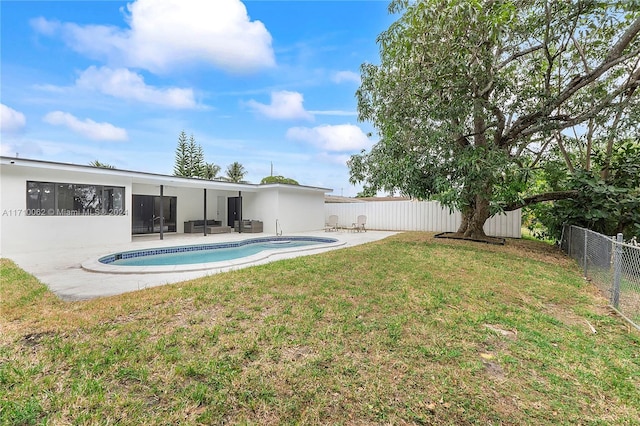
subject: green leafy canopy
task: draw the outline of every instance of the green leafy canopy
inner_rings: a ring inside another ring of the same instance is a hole
[[[278,183],[282,184],[299,185],[299,184],[296,180],[278,175],[274,176],[269,176],[265,177],[261,180],[261,184],[273,184]]]
[[[490,215],[550,198],[530,193],[536,168],[544,164],[546,154],[561,143],[563,135],[585,133],[585,123],[592,122],[603,136],[612,129],[627,131],[638,126],[637,97],[640,50],[640,9],[632,2],[606,3],[591,1],[566,2],[538,1],[399,0],[391,3],[390,11],[401,16],[379,37],[380,65],[364,63],[361,68],[361,85],[357,92],[359,119],[373,123],[380,139],[370,151],[352,156],[349,161],[351,183],[364,183],[365,192],[398,192],[415,198],[436,198],[449,207],[463,211],[462,232],[482,234],[482,224]],[[564,198],[576,192],[553,193],[553,197]]]

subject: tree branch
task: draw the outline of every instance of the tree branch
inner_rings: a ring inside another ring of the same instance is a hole
[[[621,55],[623,51],[633,40],[640,31],[640,17],[634,21],[620,39],[617,44],[613,46],[606,58],[605,63],[613,60]]]
[[[553,139],[553,137],[551,137],[545,142],[541,148],[541,149],[536,155],[536,157],[529,167],[530,168],[532,169],[536,167],[538,163],[541,159],[545,152],[548,146]]]
[[[503,68],[511,62],[521,57],[541,49],[545,46],[541,45],[534,46],[524,50],[516,53],[512,55],[508,58],[506,59],[498,65],[497,70],[499,70]]]
[[[500,142],[502,138],[506,123],[506,119],[503,112],[495,105],[491,105],[491,109],[495,116],[497,121],[496,126],[496,131],[494,137],[494,142],[496,146],[500,146]]]
[[[572,33],[571,38],[582,60],[584,66],[587,73],[591,71],[586,58],[585,55],[584,51],[581,46],[579,42],[576,39]]]
[[[623,93],[633,93],[640,85],[640,80],[635,78],[626,84],[621,86],[615,91],[608,96],[601,102],[590,109],[573,118],[570,118],[565,121],[558,121],[558,125],[554,126],[549,126],[549,123],[544,123],[532,127],[521,129],[517,137],[525,137],[536,133],[542,130],[562,130],[579,124],[594,117],[605,108],[611,106],[616,105],[611,103],[618,96]],[[507,135],[507,141],[511,139],[511,137]]]
[[[612,46],[603,62],[597,67],[584,75],[578,76],[571,80],[565,88],[558,95],[539,110],[527,115],[519,117],[505,136],[506,140],[504,144],[523,135],[523,133],[528,127],[537,122],[551,112],[559,107],[581,89],[596,80],[607,71],[623,61],[635,57],[640,53],[640,48],[623,55],[624,50],[628,47],[640,31],[640,17],[634,21],[620,38],[616,44]]]
[[[568,169],[572,173],[574,172],[574,168],[571,160],[564,146],[562,135],[560,131],[553,132],[555,137],[559,148],[564,159]]]
[[[629,103],[637,87],[637,86],[630,89],[625,93],[627,99],[624,99],[619,103],[617,111],[611,126],[611,130],[607,140],[605,160],[601,173],[601,177],[606,180],[609,176],[610,172],[610,163],[613,146],[617,132],[616,132],[624,110],[622,106]],[[640,62],[640,57],[633,68],[637,70],[629,76],[628,81],[635,80],[640,80],[640,68],[637,67]]]
[[[528,197],[520,201],[509,204],[504,208],[504,211],[511,211],[519,209],[527,206],[533,204],[546,201],[554,201],[572,198],[577,196],[580,192],[576,190],[568,190],[566,191],[556,191],[540,194],[534,196]]]

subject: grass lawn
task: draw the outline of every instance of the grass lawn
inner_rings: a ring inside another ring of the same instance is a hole
[[[61,302],[34,278],[3,258],[0,285],[0,425],[56,424],[407,424],[470,425],[640,424],[640,334],[612,313],[593,285],[582,279],[577,266],[549,244],[511,239],[505,247],[435,239],[428,233],[405,233],[374,243],[279,262],[119,296],[81,302]]]

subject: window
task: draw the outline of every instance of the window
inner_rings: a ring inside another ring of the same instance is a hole
[[[56,206],[54,197],[55,189],[55,185],[51,183],[27,182],[27,206],[28,210],[32,210],[47,211],[55,209]]]
[[[60,216],[83,215],[127,215],[125,208],[125,187],[96,185],[41,182],[27,181],[27,215],[34,216]]]

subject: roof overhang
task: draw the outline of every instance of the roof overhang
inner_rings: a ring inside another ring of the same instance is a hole
[[[258,185],[252,184],[247,184],[183,177],[158,174],[126,170],[104,168],[66,163],[62,163],[38,160],[25,159],[5,157],[0,157],[0,163],[3,169],[6,167],[19,167],[25,169],[36,169],[68,172],[83,173],[87,175],[106,177],[116,177],[130,179],[133,184],[162,185],[174,187],[191,188],[203,188],[215,190],[236,191],[254,192],[258,191]]]
[[[334,191],[328,188],[316,187],[301,185],[282,184],[276,183],[278,184],[263,184],[259,185],[260,188],[269,189],[276,189],[282,191],[299,192],[303,191],[310,192],[320,192],[325,193]]]
[[[187,178],[178,176],[166,175],[135,171],[95,167],[93,166],[37,160],[6,157],[0,157],[0,163],[3,167],[19,167],[25,169],[35,169],[81,173],[88,175],[107,177],[116,177],[130,179],[133,184],[141,184],[158,186],[162,185],[170,187],[210,189],[221,191],[232,191],[257,192],[262,189],[274,189],[295,192],[332,192],[332,189],[300,185],[280,184],[260,184],[262,185],[193,178]]]

